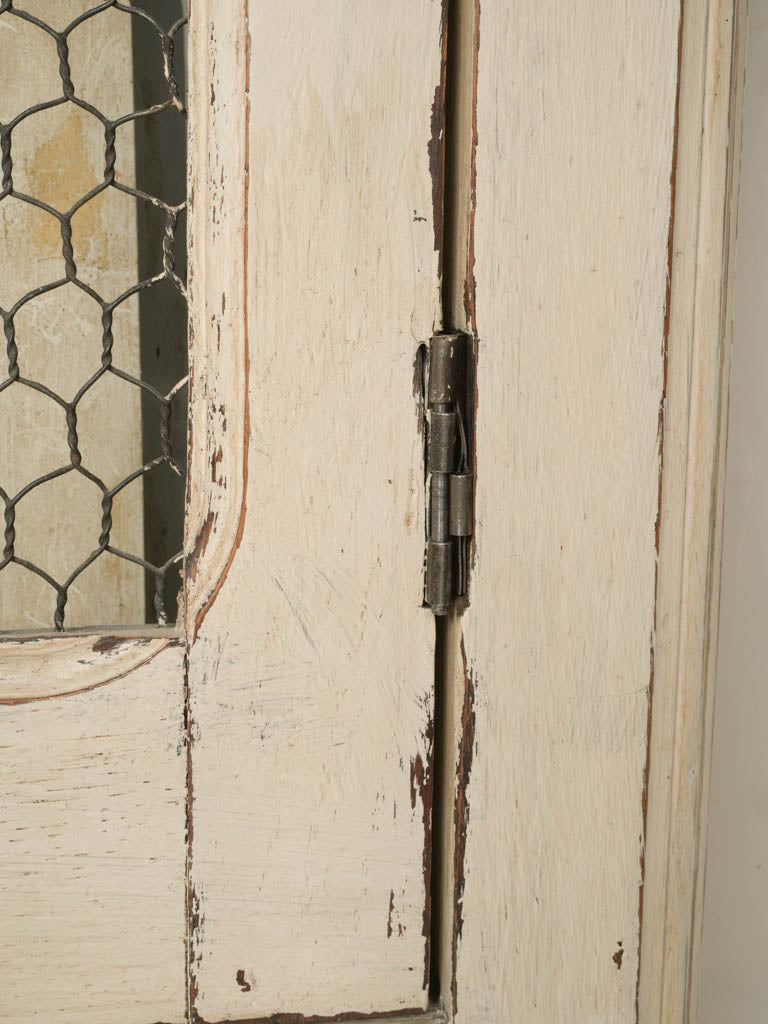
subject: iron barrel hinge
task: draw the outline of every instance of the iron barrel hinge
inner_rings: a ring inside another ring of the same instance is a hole
[[[427,466],[429,477],[429,507],[426,564],[426,601],[436,615],[445,615],[454,601],[467,595],[470,540],[473,529],[473,465],[471,425],[472,420],[471,397],[474,374],[473,341],[463,333],[436,334],[430,342],[427,388],[428,429]]]

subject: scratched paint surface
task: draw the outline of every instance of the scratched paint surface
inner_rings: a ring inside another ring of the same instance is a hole
[[[514,1020],[532,1024],[627,1024],[635,1019],[644,820],[644,781],[652,661],[667,282],[680,6],[677,0],[629,6],[598,0],[575,6],[566,17],[558,2],[521,5],[485,0],[480,5],[474,246],[468,293],[480,340],[478,365],[476,550],[470,608],[463,618],[464,659],[458,656],[459,718],[473,738],[458,748],[455,947],[452,1007],[456,1021]]]
[[[0,814],[0,890],[3,894],[3,927],[0,933],[0,1018],[8,1024],[54,1019],[64,1024],[130,1024],[158,1020],[181,1024],[184,1019],[184,890],[185,768],[183,722],[183,645],[165,642],[161,650],[133,671],[129,654],[127,676],[82,694],[0,706],[0,771],[4,782]],[[55,641],[47,666],[40,665],[41,676],[53,674],[57,661],[73,673],[76,669]],[[121,660],[121,643],[110,648],[78,653],[79,660]]]
[[[433,622],[422,605],[424,528],[422,441],[413,390],[414,356],[437,322],[438,285],[430,159],[441,145],[431,113],[441,78],[441,10],[439,4],[326,3],[249,4],[247,25],[237,4],[213,8],[191,30],[211,80],[194,99],[213,132],[229,130],[227,146],[197,153],[208,172],[194,198],[192,220],[205,233],[209,264],[192,279],[193,302],[206,303],[208,315],[195,322],[193,352],[206,345],[243,368],[241,376],[205,371],[192,400],[192,457],[214,483],[207,496],[190,494],[190,509],[200,528],[191,538],[190,629],[197,634],[189,660],[191,825],[190,878],[192,1001],[200,1020],[257,1018],[275,1013],[328,1014],[424,1008],[429,920],[426,908],[430,845]],[[244,417],[242,382],[249,382]]]

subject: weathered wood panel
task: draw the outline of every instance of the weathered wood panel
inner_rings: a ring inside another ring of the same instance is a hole
[[[463,668],[457,717],[463,726],[454,817],[456,831],[454,953],[444,992],[457,1020],[609,1024],[634,1020],[637,988],[649,703],[653,674],[658,514],[680,12],[679,0],[629,6],[598,0],[565,8],[553,0],[529,6],[486,0],[480,5],[476,100],[475,206],[465,315],[480,336],[478,365],[476,549],[470,608],[461,621]]]
[[[34,700],[0,707],[0,771],[3,780],[0,804],[0,884],[3,926],[0,932],[0,1017],[8,1024],[25,1024],[33,1020],[55,1020],[64,1024],[147,1024],[151,1021],[184,1021],[185,909],[184,901],[185,767],[183,721],[183,648],[177,641],[158,653],[149,663],[106,685],[83,694]],[[49,672],[56,673],[56,646],[53,642]]]
[[[685,4],[683,37],[664,449],[664,467],[659,536],[659,570],[653,713],[648,781],[648,810],[639,1005],[640,1021],[696,1024],[699,972],[717,633],[731,338],[731,258],[735,245],[745,50],[746,4],[740,0],[718,0],[707,5]]]
[[[81,633],[72,633],[4,640],[0,644],[0,704],[19,704],[49,698],[84,693],[104,686],[146,664],[167,647],[178,642],[173,629],[158,629],[141,638],[121,632],[105,636]]]
[[[413,366],[418,346],[429,338],[437,317],[440,185],[442,18],[440,4],[356,2],[262,4],[193,6],[190,66],[208,67],[207,86],[192,97],[193,116],[210,105],[210,131],[229,124],[228,143],[198,152],[192,220],[210,234],[207,267],[193,284],[193,302],[208,302],[204,342],[244,369],[243,375],[216,372],[193,396],[193,462],[207,457],[215,483],[213,505],[189,495],[203,529],[189,539],[194,571],[188,624],[196,636],[189,662],[191,761],[191,996],[197,1016],[210,1021],[281,1013],[330,1014],[424,1007],[429,915],[426,906],[430,836],[433,622],[423,604],[424,476]],[[224,272],[210,256],[214,249],[224,257]],[[216,175],[206,172],[216,151]]]

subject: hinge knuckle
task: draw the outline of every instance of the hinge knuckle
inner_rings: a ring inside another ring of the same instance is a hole
[[[452,579],[453,545],[451,541],[441,542],[430,540],[428,544],[427,555],[427,587],[426,598],[435,615],[447,615],[452,598]]]
[[[430,406],[449,405],[461,398],[466,374],[466,351],[465,336],[457,332],[433,336],[430,346],[428,400]]]
[[[454,470],[457,435],[457,417],[455,411],[448,411],[432,410],[430,420],[429,451],[429,472],[449,474]]]
[[[450,475],[449,496],[449,530],[451,535],[458,537],[466,537],[472,534],[473,479],[470,473]]]
[[[472,410],[467,388],[469,359],[474,357],[473,342],[464,334],[453,332],[434,336],[430,344],[427,395],[429,426],[427,453],[427,468],[430,475],[429,496],[430,502],[426,565],[425,598],[435,615],[446,615],[454,599],[467,594],[470,539],[473,527],[473,482],[470,423]]]

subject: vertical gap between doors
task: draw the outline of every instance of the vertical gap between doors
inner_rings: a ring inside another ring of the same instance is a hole
[[[444,30],[446,34],[442,266],[441,289],[441,324],[443,331],[460,331],[473,335],[472,259],[474,113],[479,11],[479,0],[445,0]],[[463,686],[460,614],[453,608],[448,615],[435,618],[434,733],[433,789],[429,989],[430,1005],[450,1010],[455,962],[457,883],[455,865],[454,807],[456,791],[456,773]]]

